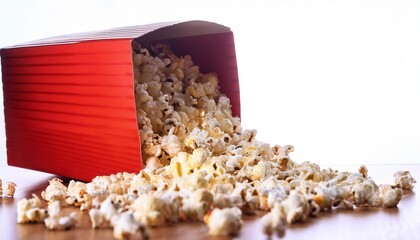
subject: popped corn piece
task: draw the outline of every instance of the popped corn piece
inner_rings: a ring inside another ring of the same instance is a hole
[[[4,195],[3,194],[2,180],[0,178],[0,196]]]
[[[109,184],[113,183],[112,182],[111,178],[109,177],[111,176],[98,176],[93,179],[92,178],[92,183],[94,183],[100,187],[102,189],[107,189]]]
[[[191,174],[187,176],[184,182],[185,183],[180,185],[185,187],[193,189],[208,188],[210,187],[210,185],[214,178],[213,174],[209,174],[205,169],[200,169]]]
[[[269,236],[270,237],[274,234],[275,234],[280,238],[284,237],[286,229],[286,218],[279,204],[276,204],[276,206],[272,208],[270,212],[264,215],[261,220],[262,229],[263,233]]]
[[[287,145],[283,146],[275,145],[272,149],[274,153],[276,161],[277,161],[280,166],[280,169],[284,171],[285,170],[287,169],[288,164],[290,160],[289,153],[294,151],[294,147],[291,145]]]
[[[411,190],[415,187],[414,186],[413,184],[417,182],[416,181],[411,175],[409,171],[398,171],[393,175],[395,178],[395,185],[403,189],[404,190]]]
[[[357,206],[361,206],[366,205],[373,207],[375,207],[380,206],[381,202],[381,200],[379,196],[378,188],[374,182],[372,181],[367,180],[367,181],[353,185],[351,188],[351,191],[354,196],[354,201]]]
[[[109,222],[110,222],[113,216],[117,214],[118,209],[116,204],[112,199],[110,195],[100,206],[99,211],[103,218]]]
[[[339,174],[333,179],[328,182],[333,183],[334,183],[344,187],[346,187],[350,188],[354,185],[361,183],[363,183],[365,179],[363,177],[360,173],[351,173],[346,172]]]
[[[234,132],[234,127],[231,120],[227,118],[223,119],[222,119],[220,123],[220,129],[224,132],[230,135],[232,135]]]
[[[226,163],[226,172],[233,175],[234,171],[241,169],[241,163],[242,155],[238,155],[234,156],[229,156],[229,159]]]
[[[146,169],[151,169],[162,168],[163,166],[157,157],[149,157],[146,161]]]
[[[133,211],[133,215],[136,220],[137,221],[147,226],[159,226],[164,224],[166,220],[171,218],[171,214],[169,206],[162,198],[150,193],[148,194],[142,195],[137,198],[130,207]]]
[[[242,207],[243,203],[241,196],[236,195],[232,195],[225,193],[218,193],[214,194],[214,198],[213,207],[218,208],[222,208],[220,209],[227,208],[238,207]]]
[[[42,204],[41,205],[41,201],[40,199],[36,194],[32,194],[32,198],[28,199],[29,205],[33,208],[40,208]]]
[[[253,168],[252,175],[254,180],[263,180],[271,175],[270,173],[271,171],[271,165],[263,161],[259,161],[257,165],[253,166]]]
[[[209,234],[215,236],[234,236],[238,234],[241,228],[242,224],[241,217],[242,213],[240,209],[236,207],[231,208],[226,208],[222,209],[216,208],[212,210],[209,214],[205,216],[204,221],[207,225],[209,229]]]
[[[178,136],[171,134],[171,130],[170,133],[162,138],[162,147],[164,150],[169,156],[170,157],[175,157],[180,151],[181,153],[181,143]],[[175,132],[175,127],[174,130]]]
[[[18,201],[17,204],[17,222],[20,223],[39,222],[43,222],[44,220],[48,215],[48,211],[41,209],[41,202],[39,198],[34,194],[33,193],[33,197],[29,199],[24,198]]]
[[[26,213],[26,216],[28,220],[28,222],[37,223],[43,223],[44,221],[48,216],[48,211],[44,209],[38,208],[31,208],[33,209],[29,209]]]
[[[47,229],[52,230],[66,230],[70,229],[74,227],[78,221],[79,217],[78,213],[74,212],[72,212],[67,216],[62,216],[61,211],[61,204],[60,200],[54,200],[48,203],[48,217],[44,219],[44,222]]]
[[[194,98],[198,98],[202,97],[206,95],[206,93],[204,89],[202,84],[198,84],[194,83],[189,86],[188,86],[186,90],[186,94],[189,95],[193,96]]]
[[[354,203],[348,200],[344,199],[340,201],[339,201],[337,205],[338,209],[339,208],[350,210],[354,210],[356,207]]]
[[[218,184],[214,184],[212,188],[216,194],[231,194],[234,189],[234,185],[231,183],[216,183]]]
[[[109,195],[110,194],[108,190],[106,188],[104,189],[102,188],[97,184],[93,182],[91,182],[86,184],[86,192],[90,195],[92,207],[98,208],[99,207],[101,202],[105,200]]]
[[[144,239],[149,239],[149,236],[147,232],[145,227],[134,219],[133,214],[130,212],[124,212],[119,215],[115,216],[113,220],[113,236],[117,239],[126,239],[140,231],[143,240]]]
[[[61,228],[65,230],[69,229],[74,228],[78,221],[78,213],[74,212],[73,212],[68,215],[69,216],[60,217],[58,221],[59,224]]]
[[[213,203],[213,195],[210,191],[201,188],[192,193],[191,197],[183,199],[182,209],[181,207],[182,214],[186,219],[194,221],[202,221],[204,217],[204,216],[210,209]]]
[[[56,201],[49,202],[48,205],[48,212],[50,217],[54,217],[54,218],[59,216],[60,214],[61,208],[61,204],[59,200],[54,200]]]
[[[320,183],[318,186],[313,189],[313,191],[317,194],[313,196],[313,199],[318,206],[319,206],[321,210],[330,209],[331,209],[333,205],[337,202],[338,202],[343,199],[342,198],[340,194],[342,194],[341,190],[342,189],[335,185],[331,186],[327,186],[323,184]]]
[[[10,197],[14,197],[15,192],[16,188],[17,185],[13,182],[11,182],[9,181],[7,185],[6,192],[6,196]]]
[[[54,218],[56,217],[49,217],[44,220],[45,225],[48,230],[57,230],[61,229],[60,222],[59,224],[59,219],[58,217]]]
[[[244,198],[244,202],[242,208],[241,207],[242,212],[248,215],[251,215],[255,213],[255,212],[259,207],[259,199],[257,195],[256,195],[251,191],[247,191]]]
[[[280,202],[286,199],[290,192],[290,189],[289,184],[281,180],[276,179],[273,175],[263,181],[257,188],[259,196],[260,202],[260,209],[264,210],[268,210],[272,208],[276,202]]]
[[[251,130],[245,129],[247,130],[243,130],[240,134],[236,136],[237,140],[236,138],[233,143],[238,145],[242,145],[247,142],[249,143],[255,140],[255,137],[257,133],[257,130],[253,129]]]
[[[353,209],[355,205],[348,200],[355,198],[351,192],[349,187],[345,187],[338,185],[334,182],[320,182],[317,187],[314,188],[314,192],[317,194],[313,196],[313,199],[318,206],[319,206],[321,210],[331,209],[333,206],[348,209]]]
[[[209,151],[207,151],[201,148],[196,148],[198,149],[194,149],[190,163],[190,167],[193,168],[200,168],[204,163],[209,156]]]
[[[133,54],[133,65],[134,67],[138,67],[140,64],[144,64],[146,60],[145,58],[147,58],[141,54]]]
[[[134,201],[137,197],[135,195],[131,194],[117,195],[119,194],[111,194],[109,197],[113,203],[116,208],[118,212],[127,210],[128,208]]]
[[[46,228],[50,230],[68,230],[75,227],[77,223],[79,218],[78,213],[74,212],[71,212],[68,216],[56,217],[49,217],[44,220]]]
[[[206,139],[209,133],[203,130],[201,130],[197,127],[195,127],[192,131],[186,138],[184,143],[186,147],[188,147],[193,150],[193,149],[200,148],[206,148],[207,144],[207,143]]]
[[[29,222],[29,220],[26,214],[26,213],[31,207],[29,204],[28,200],[26,198],[19,200],[17,203],[17,222],[20,223],[25,223]]]
[[[76,196],[77,199],[81,199],[86,191],[87,190],[86,185],[85,183],[77,181],[71,180],[68,185],[67,190],[68,194],[71,195]]]
[[[77,207],[80,207],[81,210],[85,210],[89,209],[92,205],[92,197],[87,191],[87,187],[85,183],[77,181],[71,180],[69,183],[67,190],[67,194],[66,203],[69,205],[73,205]]]
[[[382,204],[383,207],[388,208],[392,207],[396,207],[400,200],[401,200],[403,193],[402,189],[386,184],[379,186],[379,190]]]
[[[98,228],[103,222],[103,218],[101,213],[99,209],[95,208],[93,208],[89,210],[89,215],[92,227],[93,228]]]
[[[46,190],[41,193],[42,198],[49,202],[52,201],[59,200],[62,202],[64,202],[66,198],[67,194],[67,188],[63,183],[62,185],[62,180],[57,178],[55,178],[49,181],[49,185],[46,189]]]
[[[308,202],[308,200],[302,192],[296,190],[292,190],[287,198],[282,202],[281,201],[281,206],[285,215],[286,215],[286,219],[289,224],[292,224],[297,222],[306,220],[310,213],[310,205]]]
[[[108,192],[109,190],[110,194],[116,194],[120,195],[124,194],[125,190],[123,186],[121,185],[123,184],[117,183],[111,183],[108,187]]]
[[[359,173],[363,175],[362,176],[366,178],[368,175],[368,170],[366,166],[365,165],[361,165],[359,169],[358,170]]]
[[[259,199],[257,190],[250,184],[246,182],[236,182],[235,187],[231,194],[230,201],[232,206],[235,206],[240,208],[242,212],[248,215],[251,215],[255,213],[255,212],[259,207],[260,202]]]
[[[181,216],[181,210],[180,210],[183,198],[181,195],[184,195],[179,192],[167,191],[162,191],[164,192],[160,192],[160,196],[166,203],[168,207],[168,213],[166,219],[167,220],[171,222],[178,222]]]

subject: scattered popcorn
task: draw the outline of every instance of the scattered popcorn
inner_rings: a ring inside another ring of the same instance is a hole
[[[394,187],[390,185],[385,184],[380,186],[379,185],[379,190],[382,204],[384,208],[396,207],[399,202],[401,199],[403,194],[403,190],[399,188]]]
[[[61,201],[57,199],[50,202],[49,201],[48,208],[48,212],[49,216],[43,220],[47,229],[52,230],[68,230],[72,228],[74,228],[77,223],[79,218],[79,214],[78,213],[73,211],[69,214],[67,215],[63,215],[61,211]]]
[[[56,217],[49,217],[44,220],[46,228],[50,230],[68,230],[72,228],[74,228],[78,221],[78,213],[74,212],[71,212],[68,216]]]
[[[46,218],[48,217],[48,213],[47,210],[39,208],[32,208],[34,209],[30,209],[26,212],[26,216],[28,220],[28,222],[35,223],[43,223]]]
[[[110,222],[113,216],[117,214],[118,210],[118,206],[116,204],[111,198],[112,197],[108,197],[105,201],[104,200],[100,206],[99,212],[102,217],[107,221]]]
[[[367,180],[361,183],[358,183],[353,186],[352,185],[351,191],[354,196],[354,201],[357,206],[361,206],[366,205],[373,207],[381,206],[380,205],[381,203],[378,188],[378,186],[372,181]]]
[[[70,206],[80,208],[90,219],[92,228],[97,229],[105,225],[112,227],[115,239],[124,239],[140,234],[142,238],[148,239],[146,227],[158,227],[168,223],[184,221],[203,221],[208,226],[210,236],[234,236],[239,234],[242,224],[242,214],[254,214],[258,211],[269,211],[261,220],[262,230],[266,235],[284,237],[286,225],[304,221],[309,217],[315,217],[319,212],[337,208],[354,209],[360,207],[396,207],[404,194],[404,190],[412,190],[416,182],[407,170],[394,173],[395,185],[377,185],[368,175],[368,169],[363,164],[355,173],[326,169],[308,161],[300,163],[293,161],[289,155],[295,150],[291,145],[270,145],[256,139],[257,130],[242,129],[240,119],[233,116],[229,98],[220,93],[217,73],[202,73],[189,55],[179,57],[174,54],[167,43],[152,44],[149,51],[133,40],[133,63],[135,98],[139,133],[144,169],[137,173],[118,173],[107,176],[96,176],[89,184],[71,180],[66,187],[58,177],[49,181],[49,185],[41,195],[48,204],[48,210],[41,209],[41,200],[36,196],[30,199],[23,199],[18,202],[18,223],[44,223],[47,228],[53,230],[65,230],[75,227],[78,221],[78,215],[75,211],[66,216],[61,209]],[[8,184],[6,195],[13,196],[15,184]]]
[[[4,195],[3,194],[2,180],[0,178],[0,196]]]
[[[17,185],[13,182],[11,182],[9,181],[7,185],[6,192],[5,191],[6,196],[10,197],[14,197],[15,192],[16,188]]]
[[[68,215],[69,216],[60,217],[58,221],[59,225],[59,228],[66,230],[73,228],[74,228],[78,220],[78,213],[74,212],[73,212]]]
[[[164,224],[166,220],[170,218],[170,209],[167,202],[161,197],[151,193],[145,194],[140,196],[135,200],[131,206],[131,208],[133,211],[133,215],[136,220],[137,221],[147,226],[152,226],[156,227]]]
[[[67,194],[67,188],[66,186],[62,184],[62,180],[58,179],[59,178],[55,178],[49,181],[49,185],[46,189],[46,190],[41,193],[41,195],[47,202],[58,200],[64,202],[66,198]]]
[[[395,178],[395,183],[396,185],[404,190],[411,190],[414,188],[413,184],[417,182],[416,181],[414,178],[413,179],[409,171],[398,171],[393,175]]]
[[[103,220],[102,214],[101,214],[99,209],[93,208],[89,210],[89,215],[91,222],[92,228],[97,228],[102,224]]]
[[[135,220],[131,212],[124,212],[119,215],[115,217],[114,218],[114,225],[113,234],[116,239],[126,239],[140,231],[143,240],[144,239],[149,239],[149,237],[145,227],[141,224],[140,224],[136,221]]]
[[[364,176],[362,177],[367,177],[368,175],[368,170],[366,166],[365,165],[361,165],[358,171],[360,171],[358,172]]]
[[[59,216],[61,211],[61,204],[59,200],[54,200],[56,201],[49,202],[48,205],[48,209],[49,215],[50,217],[54,217],[54,218]]]
[[[48,216],[48,211],[44,209],[41,208],[41,201],[37,195],[33,194],[33,197],[29,199],[24,198],[18,201],[17,204],[17,222],[20,223],[43,223],[46,217],[47,219]]]
[[[272,208],[270,212],[264,215],[261,220],[262,226],[262,231],[267,235],[271,237],[274,233],[278,236],[277,237],[281,238],[285,235],[286,223],[286,218],[283,212],[281,207],[277,204],[276,206]]]
[[[238,234],[241,228],[242,224],[241,217],[242,213],[239,208],[233,207],[235,208],[226,208],[222,209],[216,208],[211,211],[205,218],[204,220],[207,225],[209,229],[209,234],[215,236],[234,236]]]
[[[307,198],[305,196],[302,192],[296,190],[292,190],[289,195],[285,200],[281,202],[281,206],[286,217],[286,219],[289,224],[297,222],[306,220],[310,213],[310,205]]]

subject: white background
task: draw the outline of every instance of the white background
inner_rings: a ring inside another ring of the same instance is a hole
[[[242,118],[244,128],[257,128],[259,139],[274,144],[293,144],[295,148],[292,158],[298,162],[309,160],[324,165],[362,163],[371,164],[420,163],[420,1],[416,0],[356,0],[306,1],[300,0],[278,1],[118,1],[94,0],[78,1],[16,1],[0,0],[0,48],[36,39],[70,33],[157,22],[180,20],[209,20],[228,26],[234,31],[241,92]],[[3,104],[0,108],[0,165],[6,164]]]

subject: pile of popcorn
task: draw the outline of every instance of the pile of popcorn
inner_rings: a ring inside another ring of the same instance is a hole
[[[166,43],[156,43],[147,49],[134,42],[133,47],[133,63],[138,126],[145,168],[138,173],[119,173],[108,176],[97,176],[89,184],[71,180],[67,187],[57,178],[51,180],[49,185],[41,195],[48,203],[47,209],[42,208],[41,199],[35,195],[30,199],[23,199],[18,202],[18,223],[44,223],[47,228],[53,230],[69,229],[76,226],[81,213],[77,210],[66,214],[62,209],[72,205],[89,214],[92,228],[113,227],[114,238],[123,239],[139,233],[144,239],[148,238],[147,228],[178,222],[199,221],[207,224],[210,236],[234,236],[240,233],[242,223],[241,216],[255,214],[258,210],[267,212],[260,221],[263,233],[283,237],[287,225],[296,223],[315,216],[321,211],[337,208],[354,209],[358,207],[396,207],[402,197],[404,190],[412,190],[415,181],[408,171],[395,172],[395,185],[378,185],[369,177],[367,168],[363,166],[355,173],[320,168],[317,164],[309,162],[296,163],[288,155],[294,150],[292,146],[269,145],[256,139],[256,130],[242,130],[240,119],[233,116],[229,99],[219,92],[218,78],[215,73],[201,73],[189,55],[179,57],[174,54]]]

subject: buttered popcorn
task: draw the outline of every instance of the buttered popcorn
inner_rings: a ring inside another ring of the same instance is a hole
[[[99,229],[105,226],[113,227],[114,238],[122,239],[138,233],[144,238],[149,238],[145,227],[157,227],[170,223],[185,221],[199,221],[207,224],[211,236],[233,236],[239,234],[242,226],[241,214],[253,214],[257,211],[270,211],[261,221],[263,232],[268,235],[275,234],[281,238],[285,233],[286,225],[304,221],[322,211],[334,208],[354,209],[358,207],[396,207],[405,190],[412,190],[415,181],[407,170],[395,173],[395,185],[377,185],[368,175],[368,169],[362,165],[357,173],[341,172],[330,169],[321,169],[319,165],[310,162],[296,163],[289,156],[295,149],[290,145],[270,145],[256,139],[257,130],[242,129],[239,117],[233,117],[229,99],[219,92],[218,77],[215,73],[202,73],[189,55],[179,57],[174,54],[166,43],[151,44],[150,51],[133,41],[133,61],[134,83],[138,125],[144,169],[137,174],[123,173],[96,177],[89,183],[70,181],[67,187],[59,178],[52,179],[42,196],[50,205],[43,215],[33,212],[39,209],[36,198],[18,203],[18,221],[22,223],[43,221],[48,229],[68,229],[76,226],[78,218],[75,212],[66,217],[62,215],[61,206],[78,207],[89,215],[92,228]]]

